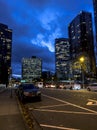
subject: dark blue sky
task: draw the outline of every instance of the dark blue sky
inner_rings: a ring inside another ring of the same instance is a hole
[[[93,5],[92,0],[41,0],[0,0],[0,23],[3,23],[13,30],[13,34],[12,53],[12,68],[13,74],[21,74],[21,60],[23,57],[27,57],[36,56],[42,59],[43,63],[43,69],[51,71],[55,71],[55,67],[54,48],[55,38],[66,37],[67,39],[68,35],[68,26],[69,24],[78,13],[82,10],[88,11],[92,13],[93,15]]]

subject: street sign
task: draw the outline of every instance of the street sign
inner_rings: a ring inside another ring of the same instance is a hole
[[[21,80],[21,83],[25,83],[26,81],[25,80]]]

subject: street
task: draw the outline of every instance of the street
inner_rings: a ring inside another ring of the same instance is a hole
[[[29,110],[38,122],[42,128],[44,130],[83,130],[97,130],[97,92],[89,92],[86,90],[71,90],[53,89],[41,89],[42,93],[42,101],[38,102],[30,102],[26,103],[26,105],[29,109]]]

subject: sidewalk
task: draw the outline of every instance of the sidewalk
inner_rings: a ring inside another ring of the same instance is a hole
[[[7,88],[8,89],[6,89],[2,92],[1,90],[0,93],[0,130],[29,130],[29,129],[24,120],[20,110],[19,107],[18,103],[17,102],[16,96],[15,96],[14,91],[11,96],[11,90]]]

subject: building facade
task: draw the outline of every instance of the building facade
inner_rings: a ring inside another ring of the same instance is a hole
[[[77,66],[73,66],[73,70],[76,70],[75,74],[75,76],[78,72],[78,70],[76,68],[76,67],[81,65],[77,65],[82,63],[79,62],[79,58],[82,57],[84,57],[84,62],[83,64],[84,68],[83,68],[85,73],[88,75],[94,75],[96,71],[95,72],[96,66],[94,50],[94,42],[93,37],[92,22],[92,18],[91,13],[83,11],[81,11],[72,21],[69,25],[68,29],[70,42],[70,49],[72,61],[72,65],[76,64],[75,65]]]
[[[58,79],[63,79],[61,80],[68,79],[69,78],[69,74],[70,70],[69,71],[70,66],[69,68],[70,54],[70,46],[68,38],[57,38],[59,39],[55,39],[55,63],[56,71],[56,75]]]
[[[12,44],[12,30],[8,28],[8,26],[4,24],[0,23],[0,83],[6,84],[7,85],[8,84],[11,72],[11,58]]]
[[[96,42],[97,44],[97,0],[93,0],[94,13],[94,17],[95,25],[96,37]],[[96,46],[97,46],[97,45],[96,45]]]
[[[94,13],[94,20],[95,28],[96,38],[95,36],[96,41],[95,46],[95,50],[96,62],[96,77],[97,75],[97,0],[93,0]]]
[[[41,78],[42,70],[42,63],[41,59],[34,56],[30,58],[23,58],[22,61],[22,79],[26,81],[31,82],[35,80],[36,79],[37,79]]]

